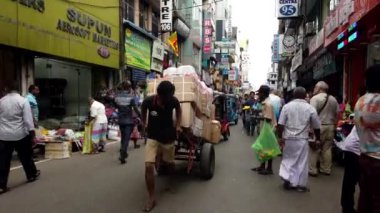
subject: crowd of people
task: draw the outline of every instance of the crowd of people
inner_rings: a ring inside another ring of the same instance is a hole
[[[283,100],[265,85],[261,86],[258,91],[245,96],[245,101],[241,107],[248,106],[260,111],[263,119],[259,125],[269,124],[277,134],[279,143],[283,150],[279,174],[283,182],[284,189],[305,192],[309,191],[308,184],[309,176],[316,177],[320,175],[330,176],[332,172],[332,149],[338,121],[343,108],[338,102],[336,98],[329,94],[329,86],[321,80],[316,85],[311,95],[302,87],[298,87],[293,90],[293,100],[285,104]],[[121,135],[121,140],[119,160],[121,164],[125,164],[128,157],[128,147],[137,123],[141,124],[146,133],[148,139],[145,148],[145,179],[149,198],[143,210],[148,212],[156,206],[154,171],[157,154],[161,151],[160,159],[167,165],[169,171],[173,171],[175,150],[174,142],[180,132],[181,114],[180,104],[175,95],[175,86],[168,81],[164,81],[159,84],[156,95],[142,99],[140,91],[133,90],[131,82],[125,81],[118,86],[116,90],[101,92],[96,98],[90,98],[90,112],[87,124],[92,125],[91,140],[97,152],[104,151],[107,134],[108,122],[114,113],[107,113],[107,108],[112,107],[117,109],[117,120]],[[359,182],[360,194],[358,205],[358,212],[364,213],[373,212],[380,212],[379,180],[380,176],[380,86],[377,81],[380,77],[380,64],[368,69],[366,73],[366,93],[361,96],[355,105],[354,114],[355,126],[344,142],[345,160],[345,173],[343,178],[341,204],[344,213],[357,212],[354,208],[354,199],[355,187]],[[3,91],[0,100],[0,194],[8,191],[7,183],[9,174],[12,153],[15,149],[23,166],[28,181],[33,182],[39,177],[40,172],[35,166],[32,155],[32,146],[39,115],[37,97],[39,93],[38,86],[32,85],[26,98],[22,97],[15,87],[10,87]],[[273,175],[272,159],[252,169],[262,175]],[[173,117],[174,109],[176,113],[176,119],[174,124]]]
[[[354,115],[351,115],[350,105],[339,103],[336,98],[329,94],[329,87],[323,80],[317,83],[312,94],[308,93],[304,87],[298,87],[293,90],[293,99],[284,105],[280,98],[271,98],[269,87],[261,86],[258,92],[245,96],[246,102],[241,106],[248,105],[253,109],[257,108],[256,104],[259,103],[262,111],[263,122],[269,123],[277,134],[280,145],[283,149],[279,175],[284,182],[283,187],[287,190],[296,190],[302,192],[308,192],[308,176],[315,177],[319,175],[331,176],[332,170],[332,150],[339,120],[345,118],[354,119],[354,127],[344,141],[342,148],[344,152],[345,173],[343,179],[341,198],[342,212],[347,213],[359,212],[363,213],[372,212],[380,212],[379,179],[380,173],[380,86],[377,81],[380,77],[380,65],[376,65],[366,70],[366,92],[361,95],[354,108]],[[252,169],[263,175],[273,174],[271,159]],[[358,210],[354,209],[355,204],[354,200],[355,187],[359,182],[360,192]]]

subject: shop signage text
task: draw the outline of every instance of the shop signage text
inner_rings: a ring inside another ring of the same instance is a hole
[[[119,20],[119,0],[81,0],[80,6],[76,3],[69,1],[24,0],[3,0],[0,7],[0,44],[16,47],[40,53],[74,60],[118,69],[120,67],[119,36],[120,23]],[[89,6],[93,4],[100,7]],[[104,6],[113,6],[107,8]]]
[[[163,70],[163,65],[164,53],[165,49],[164,46],[160,40],[157,40],[153,42],[152,53],[151,69],[158,72],[162,72]]]
[[[45,9],[45,1],[43,0],[10,0],[13,2],[17,2],[21,5],[31,8],[41,13],[44,13]]]
[[[161,9],[160,14],[161,32],[171,32],[173,27],[172,25],[173,9],[173,4],[172,0],[160,0],[160,7]]]
[[[210,19],[206,19],[205,21],[204,19],[204,34],[203,51],[206,55],[207,54],[211,53],[212,33],[212,24]]]
[[[275,35],[274,36],[273,44],[272,55],[272,62],[274,63],[278,63],[280,61],[279,46],[280,46],[279,43],[279,35],[277,34]]]
[[[74,9],[75,8],[68,8],[67,11],[67,18],[69,22],[59,19],[57,25],[56,29],[84,39],[92,40],[94,42],[116,50],[120,49],[119,48],[119,43],[111,39],[111,33],[112,31],[110,26],[100,21],[93,18],[86,14]]]
[[[277,3],[278,7],[277,10],[278,12],[277,17],[280,18],[298,17],[299,15],[299,0],[279,0]]]
[[[148,71],[150,71],[151,67],[151,50],[152,44],[150,40],[148,39],[128,28],[126,29],[125,38],[125,44],[126,56],[125,54],[127,65],[130,66],[143,70]]]

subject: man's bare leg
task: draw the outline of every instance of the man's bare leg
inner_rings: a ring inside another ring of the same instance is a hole
[[[154,167],[154,163],[146,163],[145,171],[145,175],[146,185],[148,193],[149,199],[145,205],[143,211],[148,212],[149,212],[155,207],[156,203],[155,192]]]

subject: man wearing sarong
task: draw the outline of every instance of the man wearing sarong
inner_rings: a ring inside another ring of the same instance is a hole
[[[283,158],[281,164],[279,173],[284,182],[284,187],[286,190],[290,190],[294,189],[303,192],[308,191],[307,185],[308,177],[308,157],[309,147],[308,145],[309,129],[313,127],[316,138],[316,143],[320,145],[320,131],[321,123],[315,108],[306,102],[306,90],[302,87],[297,87],[293,94],[294,100],[284,106],[280,116],[277,129],[280,140],[285,144],[283,151]]]
[[[93,121],[93,125],[91,138],[92,140],[95,152],[104,152],[105,145],[107,132],[107,127],[108,123],[105,111],[105,106],[101,103],[92,98],[89,99],[90,107],[90,120],[89,122]]]

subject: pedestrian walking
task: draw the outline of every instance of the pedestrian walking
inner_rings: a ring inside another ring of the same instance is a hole
[[[332,168],[332,147],[334,139],[336,127],[338,120],[339,106],[337,100],[332,96],[328,94],[329,86],[325,82],[321,81],[316,84],[314,91],[314,95],[310,101],[311,105],[316,109],[318,114],[321,121],[321,145],[317,147],[311,146],[310,155],[309,174],[312,176],[316,176],[320,173],[326,175],[330,175]],[[320,167],[318,171],[317,164],[319,159],[320,161]]]
[[[135,112],[138,117],[140,117],[140,113],[137,107],[136,103],[135,94],[132,89],[131,81],[126,81],[121,84],[120,91],[116,94],[115,99],[115,103],[118,110],[118,121],[120,129],[121,135],[121,144],[119,160],[120,160],[121,164],[125,164],[128,156],[128,148],[130,139],[134,126],[135,121],[133,117],[133,112]]]
[[[89,123],[92,124],[91,140],[93,144],[95,152],[95,153],[100,152],[104,152],[105,150],[105,145],[107,138],[107,130],[108,122],[104,105],[93,98],[90,98],[89,101],[90,106],[90,110]]]
[[[376,65],[369,68],[366,72],[366,85],[367,93],[358,100],[355,107],[355,122],[360,143],[361,153],[359,162],[360,166],[360,179],[359,183],[360,187],[360,192],[358,210],[359,213],[369,213],[380,212],[380,132],[380,86],[379,82],[380,76],[380,65]]]
[[[37,100],[37,96],[39,95],[40,91],[38,86],[34,85],[30,85],[28,91],[29,92],[26,97],[30,105],[32,112],[33,119],[35,127],[38,128],[39,114],[39,108]]]
[[[308,179],[308,154],[309,150],[308,141],[310,128],[314,129],[317,143],[320,143],[320,129],[321,125],[320,120],[316,111],[306,100],[306,90],[302,87],[296,87],[293,93],[294,100],[284,106],[281,113],[278,125],[278,135],[281,141],[283,140],[284,146],[282,160],[279,175],[284,181],[284,188],[288,190],[295,189],[302,192],[308,191],[307,185]]]
[[[263,85],[259,88],[258,92],[259,100],[262,104],[262,110],[263,120],[261,123],[261,127],[263,124],[263,122],[268,122],[275,129],[277,125],[277,121],[275,116],[273,107],[271,101],[269,97],[270,93],[270,89],[268,85]],[[252,169],[252,171],[256,171],[260,174],[265,175],[269,175],[273,174],[272,163],[272,159],[271,159],[267,161],[267,168],[265,162],[263,163],[258,167]]]
[[[271,92],[269,96],[270,100],[274,110],[274,113],[277,121],[279,119],[281,110],[282,108],[282,103],[281,98],[277,95],[277,91],[272,89],[271,88]]]
[[[343,142],[344,160],[344,174],[341,193],[341,204],[343,213],[355,213],[354,204],[355,204],[354,200],[355,188],[359,180],[360,174],[359,167],[360,145],[359,137],[357,131],[356,127],[353,127],[351,132]]]
[[[7,185],[13,151],[16,150],[16,151],[24,169],[28,182],[33,182],[40,176],[40,172],[36,167],[32,157],[32,141],[35,136],[33,119],[29,102],[17,92],[16,84],[13,88],[9,88],[8,92],[4,97],[0,99],[0,194],[4,193],[8,191]]]
[[[149,199],[142,211],[150,212],[156,205],[154,172],[157,154],[160,153],[163,160],[170,172],[173,172],[174,168],[175,152],[174,142],[176,139],[178,131],[181,131],[180,125],[181,123],[181,113],[182,113],[178,99],[174,97],[175,89],[174,85],[168,81],[163,81],[158,85],[157,94],[146,98],[142,104],[142,121],[147,129],[148,138],[145,150],[145,176]],[[173,109],[176,113],[176,124],[173,123]],[[148,117],[148,123],[146,123]]]

